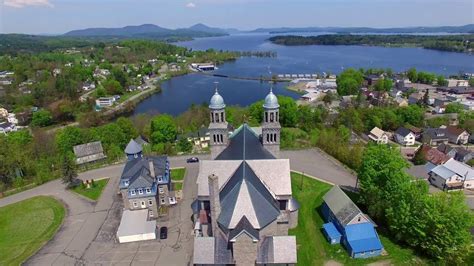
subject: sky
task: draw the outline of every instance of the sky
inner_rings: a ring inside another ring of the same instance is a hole
[[[247,30],[263,27],[345,26],[364,26],[380,28],[387,27],[461,25],[474,23],[474,0],[0,0],[0,33],[59,34],[73,30],[94,27],[119,27],[149,23],[169,28],[188,27],[197,23],[203,23],[210,26],[232,28]]]

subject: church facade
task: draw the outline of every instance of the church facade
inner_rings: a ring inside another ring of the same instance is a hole
[[[279,103],[272,91],[266,96],[264,104],[264,114],[261,128],[253,128],[246,124],[241,125],[229,136],[224,100],[217,90],[210,100],[210,123],[209,128],[210,136],[211,160],[201,160],[197,181],[198,193],[197,200],[192,204],[195,229],[193,264],[198,265],[254,265],[277,264],[291,265],[297,263],[296,236],[288,236],[288,230],[297,226],[299,205],[292,195],[289,159],[279,159],[280,143]]]

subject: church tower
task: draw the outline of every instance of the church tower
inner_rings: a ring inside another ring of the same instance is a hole
[[[279,158],[280,144],[280,134],[281,128],[279,120],[279,105],[278,100],[275,94],[274,95],[271,88],[269,94],[266,96],[263,107],[264,107],[264,114],[262,126],[262,143],[265,148],[272,153],[275,157]]]
[[[210,144],[211,156],[213,160],[227,147],[228,143],[228,124],[226,120],[225,108],[226,106],[222,97],[218,92],[217,85],[216,88],[215,93],[211,98],[209,107],[210,111],[210,123],[209,127],[210,139]]]

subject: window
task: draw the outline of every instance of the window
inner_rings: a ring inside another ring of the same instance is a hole
[[[138,203],[137,202],[133,202],[133,207],[137,208],[138,207]]]
[[[136,193],[134,189],[130,191],[131,195],[136,195]]]
[[[269,134],[267,134],[266,137],[266,141],[269,142],[270,141],[269,138]]]
[[[268,122],[268,112],[265,112],[265,122]]]
[[[140,195],[143,194],[143,189],[139,189],[138,192]]]
[[[129,181],[124,181],[124,185],[128,186],[129,185]]]
[[[163,187],[160,186],[159,189],[159,193],[162,194],[164,193],[164,191]]]
[[[149,207],[150,206],[154,205],[153,204],[153,201],[152,200],[148,200]]]
[[[146,205],[145,201],[141,201],[141,208],[145,208],[146,206]]]
[[[358,217],[358,222],[360,222],[361,221],[361,217]]]
[[[164,198],[160,198],[160,204],[165,204],[165,199]]]
[[[138,158],[138,154],[134,154],[134,158]]]
[[[213,135],[213,140],[215,144],[216,142],[216,135]]]
[[[215,116],[216,116],[216,120],[215,118],[217,124],[218,122],[219,124],[219,115],[217,112]]]
[[[274,113],[272,113],[274,112],[270,113],[270,122],[274,122]]]
[[[222,112],[221,115],[221,121],[224,122],[224,112]]]
[[[149,210],[149,217],[154,217],[153,211],[151,210]]]
[[[150,188],[146,188],[146,193],[151,193],[151,189]]]

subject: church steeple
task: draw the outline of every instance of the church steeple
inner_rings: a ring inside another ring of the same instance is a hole
[[[279,107],[278,99],[273,92],[272,88],[270,88],[270,92],[266,97],[263,105],[264,109],[264,115],[262,125],[262,143],[265,148],[272,153],[275,157],[279,158],[280,144],[280,135],[281,127],[279,121]]]
[[[226,116],[225,109],[226,106],[223,97],[219,94],[216,81],[216,86],[214,95],[211,98],[209,107],[210,111],[210,123],[209,127],[210,139],[210,143],[211,155],[212,159],[216,158],[227,146],[228,142],[228,124],[226,120]]]

